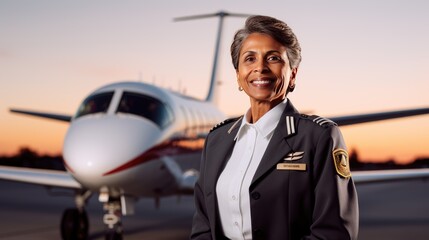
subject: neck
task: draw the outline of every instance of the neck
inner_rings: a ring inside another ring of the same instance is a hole
[[[251,107],[250,111],[251,115],[249,121],[249,123],[255,123],[266,113],[283,101],[285,99],[278,99],[280,100],[270,101],[252,101],[251,99]]]

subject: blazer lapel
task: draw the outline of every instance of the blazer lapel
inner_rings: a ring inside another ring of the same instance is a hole
[[[236,135],[242,119],[240,118],[229,128],[227,132],[220,132],[218,136],[214,136],[210,146],[207,146],[206,149],[210,149],[210,152],[206,153],[207,154],[206,165],[207,170],[205,171],[206,177],[205,175],[206,183],[204,184],[207,188],[206,199],[208,217],[213,220],[210,224],[216,235],[221,233],[220,225],[220,221],[218,217],[217,209],[216,188],[217,181],[227,162],[232,152],[235,143],[234,139]]]
[[[296,134],[298,119],[299,121],[299,114],[290,101],[289,99],[281,118],[267,147],[259,165],[252,180],[251,186],[256,182],[268,171],[274,167],[287,154],[291,152],[292,139],[287,139]]]
[[[211,174],[205,178],[211,182],[206,183],[212,191],[215,191],[217,180],[224,168],[228,159],[232,152],[235,143],[234,139],[236,135],[241,122],[242,118],[240,118],[233,123],[226,133],[220,133],[220,135],[216,137],[215,141],[213,141],[211,146],[207,146],[207,149],[210,149],[208,156],[206,161],[209,166],[210,171],[206,171],[206,174]]]

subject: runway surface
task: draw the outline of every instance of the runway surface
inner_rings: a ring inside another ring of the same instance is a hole
[[[358,190],[360,206],[360,240],[384,239],[395,240],[409,239],[418,240],[429,239],[429,182],[417,181],[410,181],[358,186]],[[74,206],[74,199],[70,196],[51,196],[45,188],[28,184],[0,181],[0,239],[4,240],[49,239],[60,239],[59,225],[63,210]],[[125,240],[140,239],[158,240],[171,239],[178,240],[187,239],[190,231],[193,211],[193,201],[191,196],[184,196],[179,200],[175,197],[162,199],[159,210],[155,210],[155,205],[153,199],[143,199],[138,202],[136,208],[136,215],[123,217]],[[90,200],[87,209],[90,220],[90,239],[104,239],[102,219],[103,214],[101,205],[97,202],[97,197],[93,196]]]

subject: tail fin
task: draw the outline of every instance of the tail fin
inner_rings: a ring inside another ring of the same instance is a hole
[[[230,16],[235,17],[247,17],[251,15],[247,14],[244,14],[230,13],[222,11],[219,11],[219,12],[211,14],[206,14],[190,16],[182,17],[175,18],[174,21],[182,21],[214,17],[219,17],[219,23],[217,37],[216,41],[214,57],[209,90],[206,98],[205,101],[212,102],[216,101],[215,100],[215,90],[217,83],[218,83],[216,78],[217,76],[218,61],[220,48],[220,43],[223,27],[223,21],[224,17]]]

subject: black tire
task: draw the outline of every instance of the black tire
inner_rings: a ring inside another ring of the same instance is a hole
[[[76,208],[71,208],[65,210],[62,217],[61,224],[61,235],[63,240],[85,240],[88,238],[89,224],[87,215],[85,209],[81,212]]]
[[[108,229],[110,230],[106,230],[105,236],[105,240],[122,240],[123,238],[122,233],[118,233],[118,232],[112,229]]]

